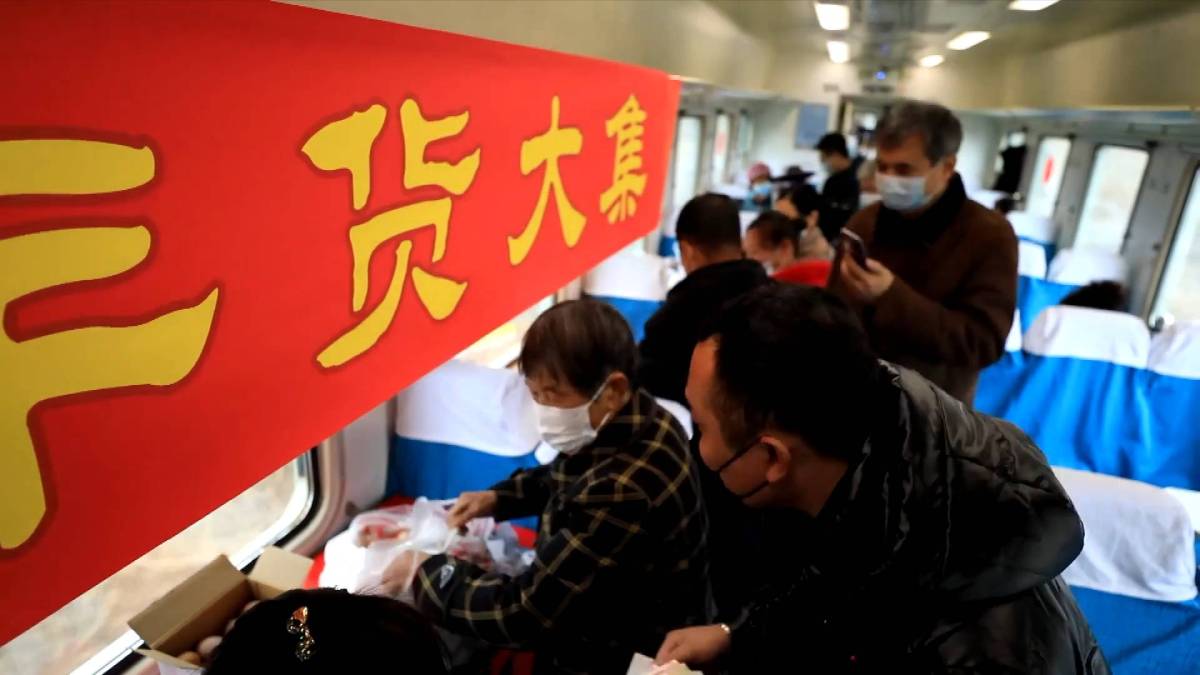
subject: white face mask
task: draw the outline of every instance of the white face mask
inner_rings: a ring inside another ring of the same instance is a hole
[[[876,184],[883,203],[887,208],[898,211],[910,211],[918,209],[926,205],[929,200],[926,194],[926,177],[922,176],[905,177],[876,173]]]
[[[566,455],[574,454],[594,441],[598,434],[598,429],[592,427],[589,412],[590,405],[598,399],[608,385],[606,381],[589,401],[579,406],[568,408],[560,408],[541,404],[534,402],[535,413],[540,434],[545,442],[559,452]],[[601,428],[608,420],[611,414],[602,419]]]

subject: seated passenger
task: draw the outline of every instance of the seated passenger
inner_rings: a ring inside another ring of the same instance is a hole
[[[1083,530],[1079,517],[1040,450],[1013,425],[969,410],[916,373],[877,361],[852,310],[821,289],[774,284],[751,292],[729,305],[716,320],[712,335],[696,348],[687,393],[700,430],[703,462],[719,472],[726,488],[752,507],[788,510],[796,516],[795,528],[775,531],[776,541],[794,544],[787,567],[735,623],[672,631],[657,655],[660,663],[674,658],[696,666],[722,657],[735,673],[1038,673],[1056,675],[1109,673],[1108,665],[1061,574],[1083,548]],[[745,574],[763,575],[762,560],[746,559]]]
[[[518,363],[534,399],[538,425],[544,440],[561,454],[549,465],[519,471],[487,491],[461,494],[449,515],[450,527],[460,527],[472,518],[488,516],[501,520],[537,515],[541,518],[534,562],[516,578],[488,572],[472,564],[439,554],[421,563],[413,588],[416,606],[448,630],[493,644],[536,650],[538,671],[550,673],[625,673],[634,652],[653,653],[670,627],[712,616],[705,537],[707,525],[701,499],[698,470],[678,422],[634,382],[638,352],[628,325],[614,308],[597,300],[579,300],[557,304],[535,320],[525,337]]]
[[[762,265],[758,261],[746,259],[742,249],[740,220],[736,203],[724,195],[706,194],[692,199],[679,214],[676,233],[681,251],[681,262],[689,275],[669,291],[665,303],[647,322],[640,348],[639,381],[651,394],[686,405],[685,390],[692,353],[699,339],[703,326],[721,305],[751,289],[771,282]],[[759,555],[762,541],[762,527],[757,514],[751,513],[721,489],[719,478],[699,462],[697,436],[692,437],[693,459],[701,473],[702,490],[709,515],[709,544],[714,594],[718,608],[739,607],[745,594],[756,581],[739,571],[738,564],[746,555]]]
[[[748,211],[764,211],[770,208],[773,191],[769,166],[762,162],[757,162],[748,169],[747,174],[750,190],[740,209]]]
[[[747,256],[763,264],[764,268],[778,281],[824,287],[832,269],[832,250],[817,227],[818,212],[814,209],[801,221],[794,220],[779,211],[770,211],[759,216],[748,228],[744,242]],[[807,223],[802,231],[797,228],[803,223]]]
[[[1059,304],[1063,305],[1083,307],[1111,311],[1126,312],[1127,302],[1127,296],[1125,288],[1121,283],[1113,281],[1100,281],[1088,284],[1069,293]]]
[[[742,248],[741,229],[737,205],[731,198],[720,194],[708,193],[692,198],[679,213],[676,227],[681,263],[688,276],[671,289],[664,304],[646,323],[644,337],[640,345],[640,363],[639,380],[653,395],[682,403],[692,350],[697,342],[701,324],[724,302],[769,280],[761,264],[746,258]]]
[[[244,675],[248,673],[327,675],[374,672],[384,664],[399,675],[437,675],[448,672],[442,644],[431,623],[412,608],[390,598],[351,594],[341,589],[292,590],[270,600],[258,603],[239,618],[216,650],[205,675]]]

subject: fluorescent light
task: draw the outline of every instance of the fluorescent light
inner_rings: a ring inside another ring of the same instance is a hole
[[[959,50],[965,50],[983,42],[990,38],[990,33],[983,31],[967,31],[957,36],[948,42],[947,45],[950,49]]]
[[[939,54],[932,54],[922,57],[919,61],[920,65],[926,68],[932,68],[937,66],[944,62],[944,57]]]
[[[1026,11],[1040,11],[1057,3],[1059,0],[1012,0],[1009,5],[1009,10]]]
[[[815,11],[821,28],[831,31],[837,31],[848,30],[850,23],[850,11],[848,5],[825,3],[827,2],[814,2]]]
[[[827,48],[830,60],[836,63],[845,63],[849,61],[850,56],[848,43],[844,41],[832,41],[827,41]]]

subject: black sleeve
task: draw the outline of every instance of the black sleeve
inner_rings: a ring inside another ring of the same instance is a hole
[[[646,322],[643,339],[639,346],[639,359],[638,380],[640,385],[655,396],[687,405],[684,393],[694,342],[693,331],[688,331],[681,324],[678,310],[669,303],[664,305]]]

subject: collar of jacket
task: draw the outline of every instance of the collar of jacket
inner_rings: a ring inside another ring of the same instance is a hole
[[[600,430],[596,439],[588,447],[573,455],[568,456],[560,455],[564,460],[564,473],[568,475],[576,473],[575,469],[580,469],[579,473],[593,466],[598,458],[616,453],[626,448],[646,423],[652,419],[656,402],[644,389],[638,388],[624,407],[613,416]]]
[[[765,270],[761,264],[754,260],[743,258],[713,264],[702,267],[689,274],[669,291],[668,297],[675,295],[687,295],[694,291],[714,286],[723,286],[726,279],[743,275],[756,277],[767,278]]]
[[[949,227],[961,210],[967,198],[961,178],[956,172],[950,180],[944,192],[929,208],[914,219],[906,219],[897,211],[881,206],[878,216],[874,238],[882,243],[930,245]]]

